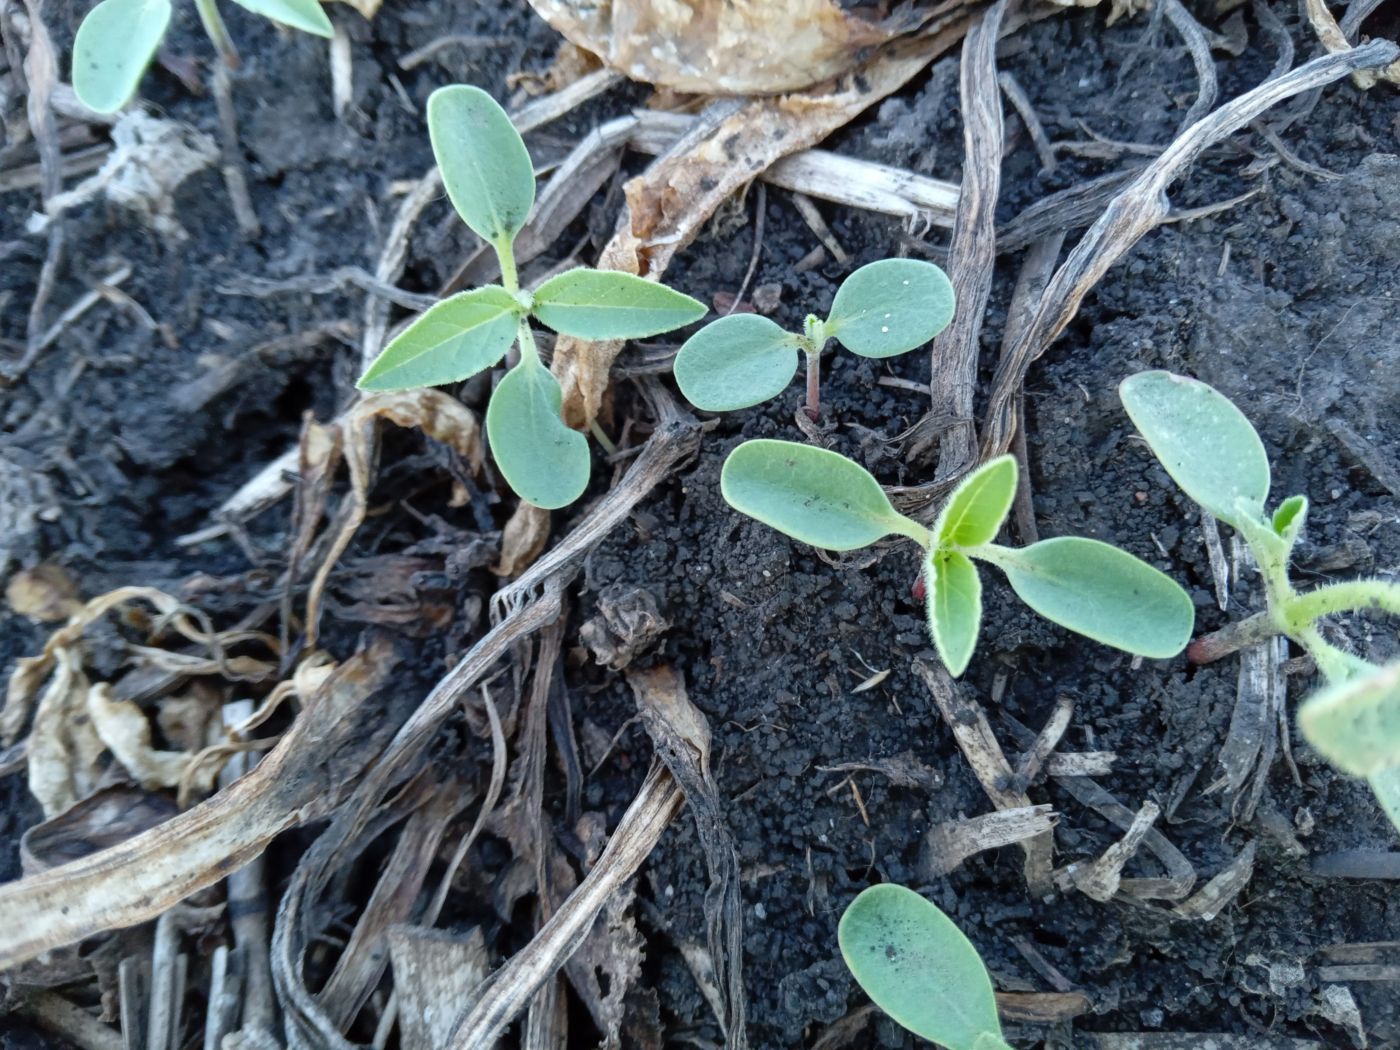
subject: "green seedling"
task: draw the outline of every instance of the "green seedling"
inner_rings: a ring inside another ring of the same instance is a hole
[[[1072,537],[1050,538],[1017,550],[993,543],[1011,507],[1018,480],[1017,464],[1011,455],[993,459],[968,475],[953,491],[931,530],[895,510],[876,479],[858,464],[836,453],[800,443],[758,439],[738,446],[725,461],[721,477],[722,494],[735,509],[807,544],[836,551],[859,549],[895,533],[917,541],[925,550],[926,605],[931,634],[940,657],[952,675],[963,674],[976,647],[982,612],[981,581],[975,562],[986,562],[1000,568],[1021,600],[1043,617],[1101,643],[1142,656],[1164,658],[1179,654],[1191,636],[1195,610],[1187,593],[1167,576],[1130,554],[1096,540]]]
[[[462,220],[497,252],[502,283],[459,293],[432,306],[387,345],[357,383],[362,390],[391,391],[458,382],[500,363],[514,344],[519,346],[519,361],[503,377],[489,400],[485,427],[498,469],[512,489],[525,501],[548,510],[564,506],[579,498],[588,483],[591,459],[586,436],[568,427],[561,416],[562,393],[559,383],[541,361],[529,320],[533,317],[561,334],[594,341],[652,337],[702,318],[706,307],[688,296],[633,275],[578,267],[550,278],[531,293],[520,288],[512,245],[534,206],[535,182],[530,157],[520,136],[501,107],[486,92],[461,84],[436,90],[426,104],[430,137],[447,193]]]
[[[954,291],[944,271],[930,263],[906,259],[888,259],[857,268],[840,286],[825,320],[808,314],[801,333],[788,332],[767,318],[753,314],[732,314],[709,324],[683,344],[674,363],[674,375],[683,394],[697,407],[710,411],[730,411],[753,406],[777,396],[789,385],[797,369],[799,350],[805,355],[807,370],[807,413],[815,421],[820,411],[820,359],[827,342],[833,337],[859,356],[880,359],[903,354],[929,341],[947,326],[954,313]]]
[[[914,1034],[952,1050],[1011,1050],[1001,1031],[992,982],[975,947],[939,908],[914,891],[894,884],[881,884],[864,889],[847,908],[838,925],[838,942],[847,967],[870,999],[896,1022]]]
[[[1285,498],[1271,513],[1267,508],[1272,473],[1261,439],[1242,412],[1223,395],[1205,383],[1159,370],[1136,374],[1121,383],[1120,395],[1128,414],[1162,465],[1187,496],[1243,535],[1261,571],[1267,604],[1267,633],[1283,634],[1310,654],[1329,685],[1303,703],[1298,717],[1305,738],[1325,757],[1344,772],[1366,778],[1392,821],[1400,829],[1400,663],[1381,668],[1325,640],[1318,623],[1328,615],[1371,608],[1400,616],[1400,584],[1374,579],[1342,581],[1299,593],[1289,578],[1290,557],[1305,527],[1309,504],[1304,495]]]
[[[113,113],[128,103],[166,34],[173,14],[172,0],[101,0],[83,20],[75,36],[72,66],[72,85],[80,101],[99,113]],[[318,0],[234,0],[244,8],[289,26],[327,39],[333,35],[332,25]],[[236,54],[214,0],[195,0],[195,5],[207,34],[225,60],[236,61]]]

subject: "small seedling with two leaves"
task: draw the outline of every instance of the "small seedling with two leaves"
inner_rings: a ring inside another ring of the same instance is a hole
[[[683,394],[698,408],[719,412],[751,407],[775,397],[789,385],[797,369],[799,350],[806,357],[807,413],[815,421],[820,413],[820,356],[832,337],[858,355],[879,360],[905,353],[929,341],[947,326],[954,313],[954,291],[944,271],[931,263],[906,259],[886,259],[857,268],[839,287],[827,318],[807,315],[802,333],[787,332],[772,320],[755,314],[732,314],[707,325],[683,344],[674,363],[674,376]]]
[[[931,530],[895,510],[876,479],[861,466],[834,452],[804,444],[766,439],[744,442],[728,456],[721,473],[722,495],[735,509],[802,542],[836,551],[859,549],[890,535],[905,535],[925,548],[924,568],[928,622],[938,654],[952,675],[963,674],[976,646],[982,614],[981,581],[975,562],[983,561],[1000,568],[1021,600],[1041,616],[1096,641],[1138,655],[1162,659],[1180,653],[1191,636],[1195,608],[1184,590],[1161,572],[1132,555],[1103,542],[1080,537],[1054,537],[1017,550],[992,543],[1009,512],[1017,485],[1017,465],[1011,455],[993,459],[968,475],[951,494]]]
[[[561,416],[561,386],[541,360],[530,324],[531,317],[560,333],[588,340],[619,340],[653,336],[692,323],[706,313],[703,304],[660,284],[622,273],[577,267],[548,279],[531,293],[519,287],[513,241],[525,224],[534,204],[535,180],[526,146],[504,111],[485,91],[467,85],[440,88],[428,98],[427,113],[431,142],[449,198],[463,221],[495,250],[503,282],[459,293],[432,306],[389,343],[358,381],[361,390],[390,391],[458,382],[500,363],[514,344],[519,346],[519,362],[503,376],[487,407],[486,430],[498,471],[523,500],[549,510],[574,502],[588,485],[591,458],[586,436],[568,427]]]
[[[992,982],[976,948],[939,908],[912,890],[893,884],[880,884],[861,891],[844,912],[838,926],[838,943],[849,970],[872,1001],[895,1021],[914,1034],[952,1050],[1011,1050],[1001,1031]]]
[[[1127,412],[1164,468],[1186,495],[1243,536],[1260,570],[1266,595],[1268,627],[1298,644],[1311,656],[1329,685],[1303,703],[1298,718],[1305,738],[1328,760],[1348,774],[1366,778],[1393,823],[1400,829],[1400,663],[1379,667],[1324,639],[1318,625],[1324,617],[1349,611],[1380,610],[1400,617],[1400,584],[1377,579],[1341,581],[1298,593],[1289,577],[1289,561],[1306,523],[1309,502],[1304,495],[1291,495],[1270,512],[1266,506],[1271,486],[1271,469],[1262,441],[1243,413],[1228,399],[1206,383],[1162,371],[1135,374],[1121,384],[1120,395]]]
[[[166,34],[173,14],[172,0],[102,0],[87,15],[79,27],[74,42],[71,79],[75,93],[83,104],[100,113],[113,113],[128,103]],[[255,13],[305,32],[327,38],[333,35],[332,25],[318,0],[235,0],[239,5]],[[221,55],[232,62],[236,54],[214,0],[195,0],[195,5],[205,31]]]

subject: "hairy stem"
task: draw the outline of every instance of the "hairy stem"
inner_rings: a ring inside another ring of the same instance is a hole
[[[808,348],[806,352],[806,403],[805,410],[809,418],[814,422],[818,420],[820,415],[820,350],[815,350]]]
[[[501,275],[502,286],[513,295],[519,291],[518,271],[513,255],[512,242],[508,239],[504,239],[500,242],[491,242],[497,256]]]
[[[241,63],[241,59],[214,0],[195,0],[195,6],[206,34],[229,69],[238,69]]]
[[[1301,627],[1312,624],[1321,617],[1341,612],[1371,609],[1381,610],[1400,617],[1400,585],[1379,580],[1356,580],[1322,586],[1311,591],[1293,596],[1284,603],[1283,614],[1289,624]]]
[[[1318,669],[1328,681],[1333,683],[1342,682],[1373,669],[1373,665],[1326,641],[1315,627],[1309,626],[1292,636],[1312,657]]]
[[[520,347],[522,363],[528,359],[537,365],[541,365],[538,349],[527,317],[521,316],[518,321],[518,339]]]

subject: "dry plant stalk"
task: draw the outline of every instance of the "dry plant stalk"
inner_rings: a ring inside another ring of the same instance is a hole
[[[1015,426],[1015,405],[1029,367],[1074,318],[1085,296],[1128,249],[1171,215],[1166,189],[1210,146],[1246,126],[1269,108],[1303,91],[1326,85],[1354,71],[1389,65],[1400,53],[1400,47],[1390,41],[1376,40],[1343,53],[1320,57],[1282,76],[1267,81],[1190,126],[1111,201],[1105,211],[1082,238],[1048,284],[1035,313],[1012,348],[999,362],[982,427],[981,459],[986,460],[1009,449]]]
[[[125,842],[48,871],[0,886],[0,970],[15,966],[41,953],[113,929],[135,925],[155,917],[196,891],[214,884],[258,854],[273,837],[291,827],[321,818],[334,809],[347,787],[379,750],[380,734],[366,733],[355,713],[392,672],[399,659],[390,643],[381,637],[340,666],[313,697],[280,742],[251,773],[211,799]]]
[[[585,937],[609,899],[634,875],[682,804],[683,794],[671,774],[658,764],[653,767],[631,805],[624,814],[596,865],[529,943],[493,974],[482,990],[481,996],[456,1024],[449,1046],[454,1050],[475,1050],[492,1046],[518,1014],[525,1009],[538,989],[563,966]]]
[[[964,695],[941,664],[932,665],[922,660],[915,660],[914,669],[931,693],[940,712],[987,796],[998,810],[1029,809],[1031,804],[1024,791],[1015,789],[1016,779],[981,706]],[[1024,873],[1029,891],[1037,898],[1050,893],[1053,843],[1053,829],[1018,842],[1025,856]]]

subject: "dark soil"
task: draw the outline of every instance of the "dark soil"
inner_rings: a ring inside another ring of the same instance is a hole
[[[1207,880],[1253,842],[1259,854],[1251,885],[1213,922],[1176,920],[1164,908],[1096,903],[1077,892],[1030,900],[1014,848],[981,855],[934,882],[921,875],[920,842],[934,823],[991,809],[910,663],[934,655],[912,592],[918,561],[906,544],[837,565],[730,510],[718,495],[719,464],[742,438],[797,435],[798,386],[770,405],[720,419],[693,467],[665,485],[592,555],[571,622],[582,623],[606,588],[648,588],[672,625],[657,655],[678,666],[714,734],[714,766],[744,875],[745,982],[754,1047],[802,1047],[861,1000],[835,949],[836,918],[860,888],[885,879],[918,887],[959,922],[1004,988],[1049,990],[1011,942],[1024,936],[1094,1004],[1072,1029],[1026,1029],[1018,1045],[1084,1046],[1083,1033],[1152,1031],[1312,1037],[1334,1047],[1352,1043],[1319,1009],[1318,949],[1338,943],[1400,941],[1400,893],[1393,884],[1314,875],[1315,859],[1345,849],[1391,850],[1395,836],[1363,785],[1335,774],[1293,734],[1300,785],[1277,760],[1255,820],[1236,824],[1224,793],[1207,794],[1235,701],[1237,660],[1192,670],[1181,661],[1133,661],[1035,618],[989,575],[980,650],[963,683],[1003,733],[1002,712],[1038,729],[1059,695],[1075,701],[1066,750],[1114,750],[1118,765],[1099,782],[1130,810],[1153,798],[1166,813],[1159,826]],[[219,290],[246,275],[278,279],[373,264],[398,201],[390,188],[432,163],[420,110],[434,86],[467,80],[507,97],[506,75],[545,68],[558,39],[520,3],[389,6],[370,24],[344,16],[354,41],[356,99],[344,122],[332,114],[325,45],[229,10],[247,64],[234,83],[240,132],[262,239],[241,238],[216,168],[187,180],[174,203],[189,240],[170,244],[117,208],[93,203],[70,213],[54,314],[120,259],[135,269],[125,288],[161,328],[104,302],[71,327],[0,404],[0,455],[42,511],[28,530],[0,538],[1,574],[48,559],[66,567],[87,596],[133,581],[177,591],[192,573],[237,578],[245,590],[218,598],[228,612],[266,596],[287,544],[285,507],[251,521],[246,541],[177,546],[232,490],[294,440],[304,412],[326,419],[351,396],[358,346],[329,338],[306,351],[258,356],[250,348],[333,321],[361,322],[361,291],[235,297]],[[1275,463],[1275,494],[1307,493],[1313,502],[1300,577],[1397,572],[1400,555],[1400,93],[1341,84],[1326,91],[1280,133],[1292,155],[1337,177],[1309,173],[1250,132],[1210,151],[1172,196],[1186,210],[1258,190],[1245,204],[1150,233],[1104,280],[1026,383],[1028,435],[1038,531],[1113,541],[1176,577],[1194,597],[1203,631],[1254,612],[1258,595],[1244,582],[1225,613],[1217,608],[1198,515],[1134,436],[1114,388],[1140,368],[1171,368],[1215,383],[1253,418]],[[1165,145],[1195,96],[1196,78],[1180,40],[1141,18],[1106,29],[1102,12],[1072,10],[1017,32],[1002,51],[1053,139]],[[692,822],[682,816],[642,872],[645,979],[657,993],[666,1034],[714,1041],[718,1028],[675,944],[703,941],[706,870]],[[770,190],[757,284],[781,286],[777,321],[796,328],[854,265],[896,253],[941,258],[945,234],[916,240],[893,221],[824,206],[852,265],[793,268],[817,243],[784,193]],[[823,383],[833,442],[891,484],[925,478],[892,440],[929,408],[916,392],[875,382],[884,375],[927,381],[926,354],[874,363],[837,351]],[[956,181],[962,151],[955,57],[836,137],[832,148]],[[1018,120],[1009,114],[1001,221],[1045,195],[1141,158],[1061,155],[1056,172],[1044,173]],[[753,244],[752,194],[744,221],[716,225],[674,264],[669,281],[703,299],[739,289]],[[636,713],[627,685],[576,651],[567,680],[581,738],[607,740]],[[419,226],[403,287],[429,293],[453,273],[470,237],[441,201]],[[585,787],[583,805],[615,822],[651,759],[647,735],[635,725]],[[1121,833],[1052,783],[1029,790],[1058,811],[1057,864],[1097,856]],[[414,435],[387,444],[378,499],[403,500],[469,530],[482,524],[394,464],[433,452]],[[21,341],[43,241],[28,236],[0,272],[0,337]],[[538,162],[645,95],[619,89],[529,139]],[[1278,45],[1245,13],[1250,45],[1238,59],[1217,53],[1223,95],[1236,95],[1268,76]],[[0,879],[17,876],[17,835],[39,818],[19,776],[0,779]],[[1351,984],[1374,1047],[1400,1044],[1395,982]],[[215,107],[156,70],[145,92],[170,115],[217,135]],[[894,786],[880,774],[821,768],[909,753],[944,779],[936,792]],[[388,522],[362,532],[352,553],[401,549],[432,530],[396,505]],[[1003,258],[984,334],[983,377],[989,381],[1017,260]],[[45,632],[5,612],[0,619],[0,669],[38,648]],[[1364,656],[1389,659],[1400,649],[1394,622],[1357,620],[1348,631]],[[396,60],[447,32],[501,38],[499,46],[450,47],[409,73]],[[15,192],[0,199],[6,240],[19,238],[37,197]],[[245,363],[235,383],[195,399],[189,383],[231,360]],[[565,242],[610,229],[613,200],[604,192]],[[880,1019],[857,1045],[910,1046],[909,1036]],[[425,692],[449,642],[419,639]],[[189,8],[171,50],[204,57]],[[332,626],[330,646],[348,654],[360,625],[347,618]],[[76,19],[60,4],[48,14],[64,54]],[[457,604],[490,584],[476,573],[455,582]],[[617,389],[617,423],[642,406],[625,384]],[[0,1047],[36,1044],[1,1017]],[[1290,682],[1290,704],[1311,688],[1306,674]],[[852,692],[878,670],[890,672],[873,690]],[[1161,874],[1142,857],[1127,874]]]

